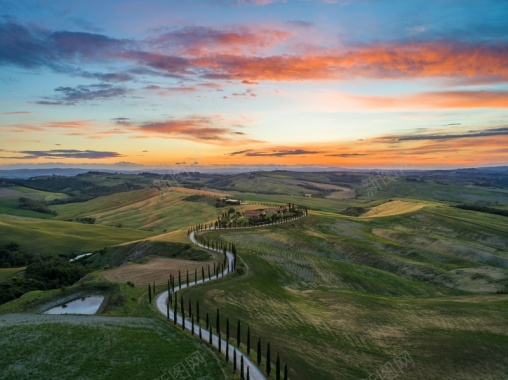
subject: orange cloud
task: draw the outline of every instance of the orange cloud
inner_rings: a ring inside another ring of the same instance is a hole
[[[400,97],[367,97],[344,95],[370,108],[391,108],[395,109],[406,108],[416,109],[463,108],[508,108],[508,92],[502,91],[445,91],[441,92],[432,92]]]
[[[508,66],[505,61],[508,50],[506,45],[469,44],[454,42],[428,42],[393,45],[377,45],[352,48],[348,51],[328,51],[322,54],[266,56],[242,56],[227,54],[221,54],[191,58],[188,63],[193,66],[204,70],[208,77],[236,79],[288,81],[343,79],[358,77],[381,78],[432,77],[508,79]]]
[[[141,124],[135,128],[135,132],[140,132],[166,138],[175,138],[207,143],[212,144],[225,144],[232,145],[244,143],[253,143],[258,141],[246,138],[244,133],[225,126],[217,126],[217,121],[221,121],[219,116],[216,121],[209,117],[202,116],[200,117],[192,117],[168,120],[159,122],[153,122]],[[142,138],[143,135],[139,135],[135,138]]]

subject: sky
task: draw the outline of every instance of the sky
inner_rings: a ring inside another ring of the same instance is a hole
[[[131,0],[0,0],[0,168],[27,167],[39,164],[77,166],[85,164],[150,167],[258,165],[371,168],[383,166],[425,168],[446,168],[508,165],[508,2],[504,0],[379,1],[375,0]]]

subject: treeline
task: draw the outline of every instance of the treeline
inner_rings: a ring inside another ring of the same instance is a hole
[[[47,290],[60,288],[71,285],[88,273],[88,271],[83,265],[76,263],[76,264],[54,258],[40,257],[35,261],[28,265],[22,276],[16,276],[6,281],[0,283],[0,304],[2,304],[18,298],[27,292],[37,290]]]
[[[508,210],[505,210],[493,208],[485,206],[476,205],[468,204],[459,204],[461,205],[457,205],[453,206],[453,207],[465,210],[475,211],[479,212],[492,214],[504,216],[508,217]]]
[[[12,242],[0,248],[0,268],[20,267],[25,266],[29,264],[33,261],[33,255],[21,249],[20,245],[16,243]]]
[[[64,199],[56,199],[47,203],[47,205],[86,201],[101,196],[110,195],[116,193],[141,189],[145,187],[140,184],[134,183],[135,181],[140,182],[146,182],[149,178],[141,177],[139,178],[135,177],[130,181],[119,183],[112,186],[101,186],[87,179],[87,177],[103,175],[106,180],[111,176],[111,173],[89,172],[72,177],[55,175],[51,176],[35,177],[28,179],[9,179],[8,182],[14,185],[21,186],[43,191],[54,192],[60,192],[72,197]]]
[[[19,200],[19,204],[18,208],[20,209],[24,209],[38,212],[53,215],[57,215],[57,212],[48,208],[47,204],[43,201],[36,200],[24,197],[20,197]]]

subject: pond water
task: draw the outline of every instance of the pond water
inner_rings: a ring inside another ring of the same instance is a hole
[[[82,298],[71,301],[57,307],[51,309],[44,312],[44,314],[95,314],[99,308],[104,299],[104,296],[88,296],[83,298]]]

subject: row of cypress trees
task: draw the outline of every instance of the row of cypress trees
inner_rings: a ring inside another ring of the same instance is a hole
[[[167,310],[167,318],[170,319],[170,306],[173,306],[173,324],[178,325],[177,316],[179,307],[182,318],[182,330],[185,330],[185,322],[186,310],[183,296],[180,297],[180,302],[178,303],[177,293],[168,297]],[[189,298],[187,310],[191,323],[191,335],[195,334],[196,325],[197,325],[199,338],[202,339],[202,330],[199,301],[196,301],[195,315],[193,311],[191,301]],[[278,352],[275,363],[275,380],[288,379],[288,368],[286,363],[282,370],[281,365],[280,356]],[[218,351],[222,353],[222,337],[219,308],[216,308],[215,331],[218,338]],[[273,370],[272,369],[270,342],[267,342],[266,350],[265,373],[269,378]],[[226,343],[225,352],[226,362],[229,362],[229,344],[231,339],[229,318],[226,318]],[[256,362],[259,368],[262,362],[262,346],[261,339],[259,336],[256,349]],[[205,324],[204,328],[209,332],[209,344],[212,344],[212,336],[213,330],[208,311],[205,318]],[[238,319],[236,331],[236,347],[240,348],[242,342],[241,329],[241,321]],[[251,353],[251,334],[250,327],[247,325],[246,342],[246,350],[248,357]],[[240,366],[240,374],[242,379],[249,379],[250,375],[250,371],[248,366],[245,373],[242,354]],[[236,373],[237,367],[236,356],[236,348],[233,348],[233,369]]]

